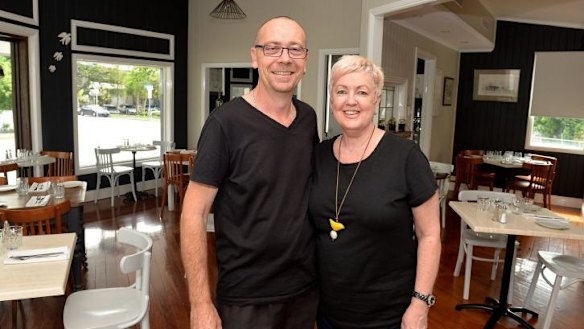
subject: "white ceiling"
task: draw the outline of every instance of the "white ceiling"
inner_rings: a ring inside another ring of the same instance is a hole
[[[466,24],[460,18],[440,5],[431,7],[424,6],[396,15],[390,16],[386,18],[449,47],[462,52],[489,51],[493,49],[493,44],[481,34]],[[527,23],[584,29],[584,0],[479,0],[491,13],[495,19]]]

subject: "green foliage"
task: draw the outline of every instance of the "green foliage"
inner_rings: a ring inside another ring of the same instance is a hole
[[[12,78],[12,66],[10,58],[6,56],[0,56],[0,65],[4,72],[4,77],[0,79],[0,111],[7,110],[12,110],[13,108]]]
[[[533,130],[543,137],[570,140],[584,140],[584,119],[565,118],[557,117],[534,117]]]
[[[137,109],[143,108],[143,104],[147,101],[147,92],[145,85],[150,84],[154,86],[153,97],[155,99],[159,97],[160,81],[160,70],[154,67],[121,65],[102,63],[79,61],[77,67],[77,98],[80,105],[95,103],[96,96],[95,92],[97,89],[97,103],[101,105],[110,104],[118,106],[122,104],[132,104],[137,106]]]

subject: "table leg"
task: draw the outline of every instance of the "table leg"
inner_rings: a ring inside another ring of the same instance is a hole
[[[505,259],[501,286],[499,300],[487,297],[487,304],[462,304],[456,305],[455,309],[459,311],[467,309],[475,309],[487,311],[491,311],[493,313],[484,327],[486,329],[492,329],[501,317],[508,317],[519,323],[524,327],[530,329],[534,329],[534,327],[521,317],[514,312],[524,313],[528,313],[535,317],[539,315],[535,312],[525,308],[511,308],[507,307],[508,303],[508,294],[510,287],[510,279],[514,269],[511,268],[513,263],[514,251],[516,236],[514,235],[508,235],[506,247]]]
[[[76,207],[72,207],[66,218],[66,225],[69,232],[76,233],[77,237],[75,248],[73,252],[72,268],[71,271],[73,278],[73,290],[76,291],[84,289],[82,277],[82,272],[83,268],[86,268],[86,256],[84,235],[83,206]]]

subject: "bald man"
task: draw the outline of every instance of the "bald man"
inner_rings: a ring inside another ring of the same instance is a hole
[[[318,141],[315,112],[312,107],[294,98],[292,94],[305,72],[308,55],[305,33],[300,24],[288,17],[276,17],[263,24],[259,29],[251,49],[252,66],[258,69],[259,79],[254,89],[242,97],[236,98],[213,111],[204,125],[199,142],[196,162],[186,194],[181,217],[181,250],[188,281],[191,307],[191,328],[284,329],[313,329],[318,301],[314,252],[314,231],[307,217],[308,190],[313,147]],[[216,306],[211,299],[207,269],[206,220],[212,206],[214,210],[218,269],[219,268]]]

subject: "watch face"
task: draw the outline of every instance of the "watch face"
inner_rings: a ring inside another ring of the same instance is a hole
[[[433,306],[434,305],[436,301],[436,297],[433,295],[429,295],[427,299],[427,302],[429,306]]]

